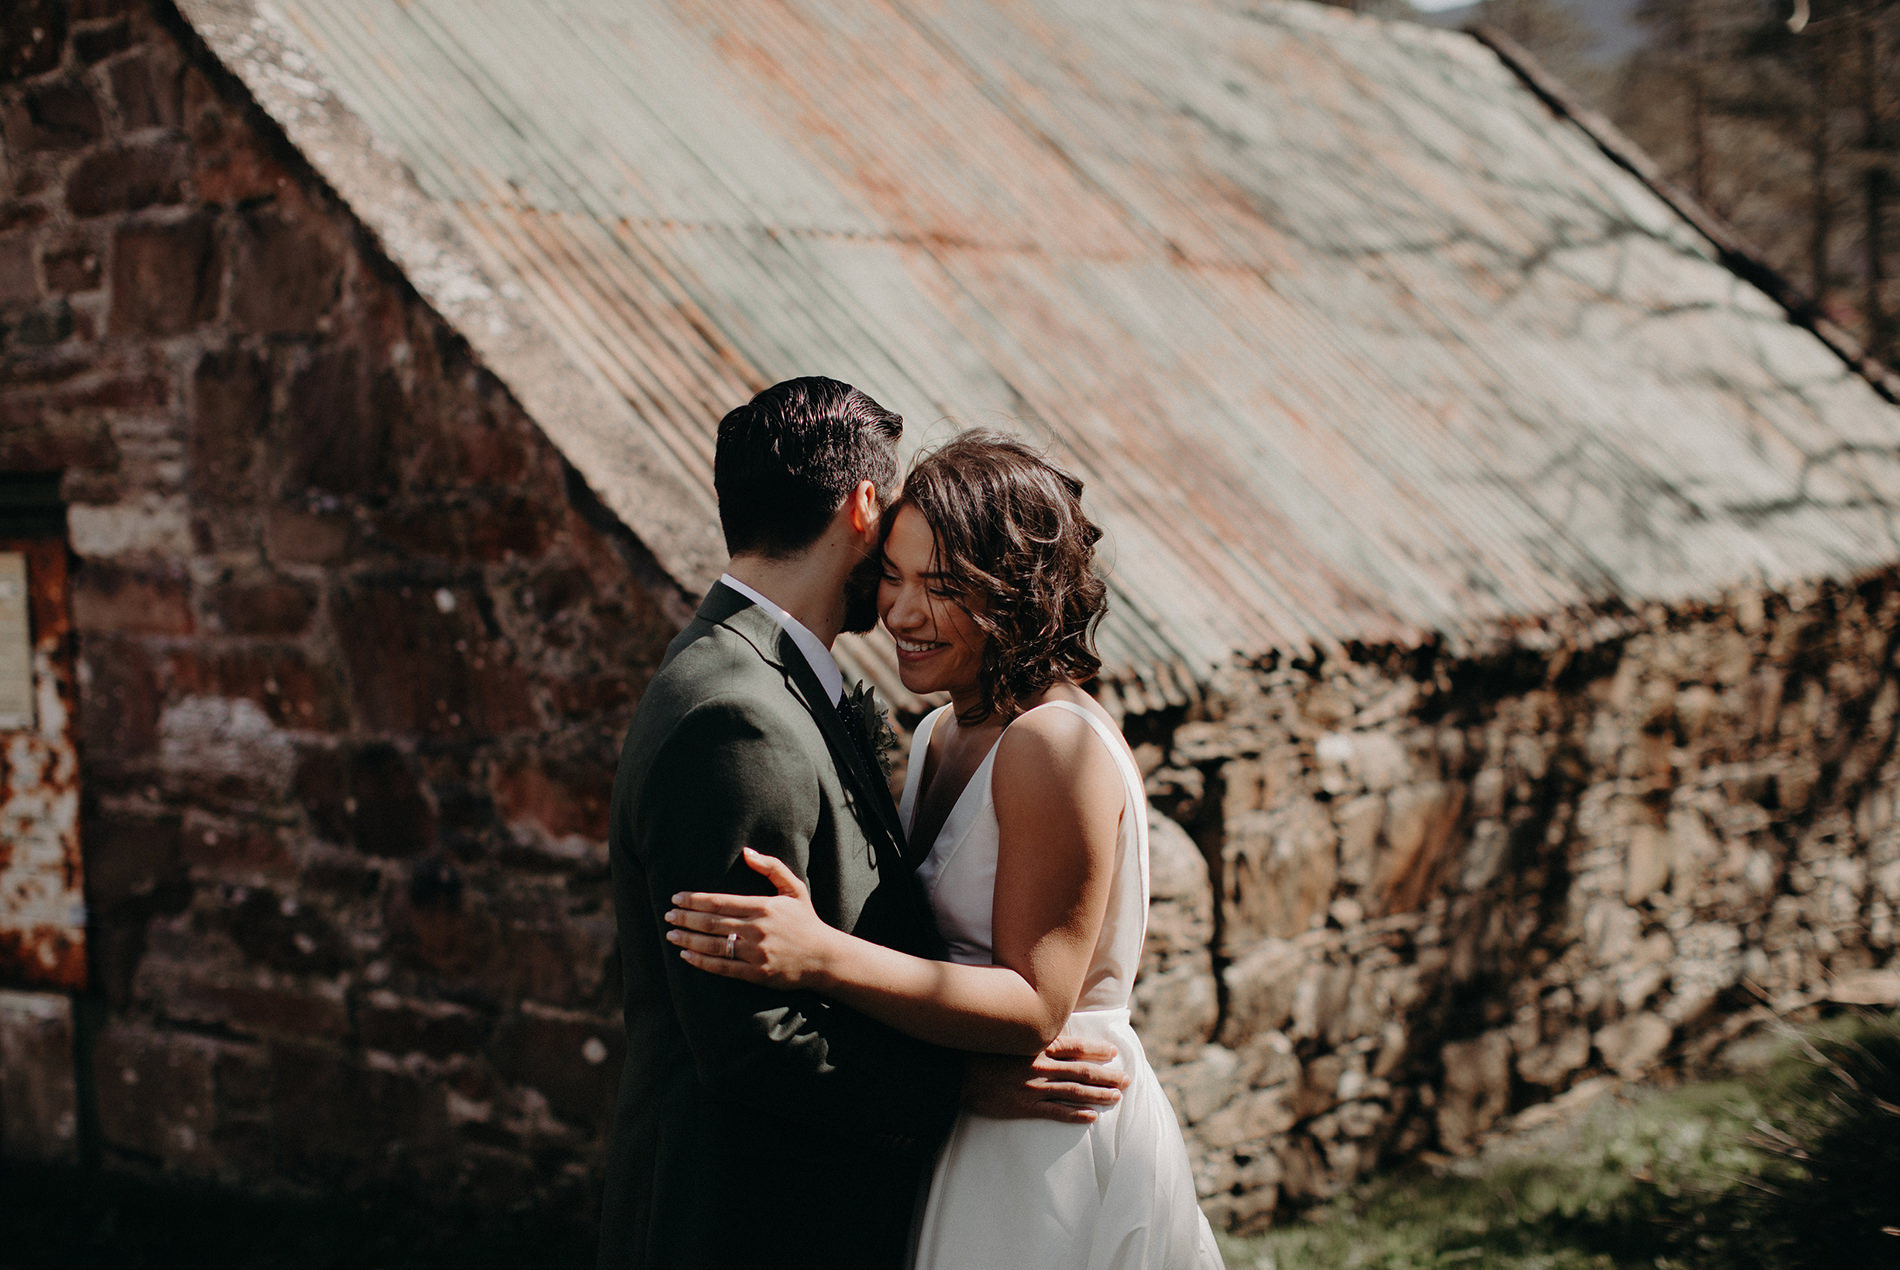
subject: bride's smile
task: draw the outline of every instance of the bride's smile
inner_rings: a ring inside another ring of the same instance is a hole
[[[878,594],[879,614],[896,645],[900,676],[907,689],[922,694],[947,690],[954,697],[973,694],[981,675],[986,636],[937,568],[937,543],[928,522],[913,506],[899,507],[884,545],[884,566]]]

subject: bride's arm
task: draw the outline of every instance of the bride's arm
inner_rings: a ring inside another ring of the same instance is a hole
[[[1123,798],[1121,780],[1112,758],[1087,723],[1066,710],[1027,714],[1005,732],[994,765],[991,790],[1001,833],[991,926],[995,966],[964,966],[915,957],[840,932],[817,919],[797,878],[780,861],[748,852],[748,860],[781,891],[775,897],[676,895],[670,938],[691,964],[714,973],[781,986],[814,989],[917,1038],[962,1050],[1034,1054],[1056,1037],[1079,996],[1106,910]]]

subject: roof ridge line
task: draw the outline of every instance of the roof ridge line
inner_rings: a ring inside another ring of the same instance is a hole
[[[1900,405],[1900,375],[1875,358],[1852,334],[1824,315],[1811,297],[1776,269],[1734,226],[1664,175],[1660,166],[1639,145],[1599,111],[1583,103],[1526,48],[1496,26],[1476,22],[1461,31],[1489,49],[1554,113],[1574,124],[1607,158],[1634,176],[1715,247],[1719,263],[1778,303],[1792,322],[1810,331],[1889,403]]]

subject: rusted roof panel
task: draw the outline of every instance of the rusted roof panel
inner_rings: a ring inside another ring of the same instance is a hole
[[[1167,700],[1236,651],[1464,635],[1509,619],[1610,600],[1668,600],[1746,581],[1849,574],[1900,556],[1900,414],[1815,338],[1721,265],[1701,235],[1471,38],[1294,3],[1157,0],[276,0],[187,0],[180,6],[596,485],[688,587],[711,577],[709,447],[716,417],[755,388],[791,374],[827,373],[856,382],[908,417],[913,447],[977,423],[1028,433],[1081,471],[1110,538],[1115,591],[1103,645],[1135,695]],[[351,137],[401,161],[414,188],[350,159]],[[576,383],[602,399],[576,422]]]

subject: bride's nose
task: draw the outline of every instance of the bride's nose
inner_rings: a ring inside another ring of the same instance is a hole
[[[918,602],[916,588],[901,583],[888,589],[892,600],[882,616],[886,627],[894,633],[915,629],[925,612],[924,606]]]

